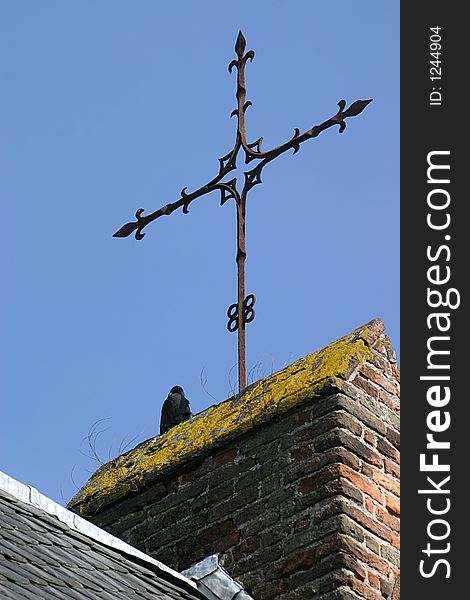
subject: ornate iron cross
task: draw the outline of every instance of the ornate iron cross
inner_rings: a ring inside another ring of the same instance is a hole
[[[345,110],[346,100],[338,101],[339,110],[334,116],[302,133],[296,127],[293,137],[286,142],[270,150],[262,151],[262,137],[250,144],[246,140],[245,111],[253,103],[246,101],[245,66],[248,59],[253,60],[255,53],[251,50],[245,53],[246,41],[240,30],[237,38],[235,48],[237,59],[231,61],[228,68],[230,74],[235,66],[237,70],[237,107],[230,116],[237,116],[237,129],[234,147],[224,156],[219,159],[219,170],[216,176],[203,186],[188,194],[186,187],[182,189],[178,200],[144,216],[142,207],[135,212],[136,221],[125,224],[115,233],[113,237],[126,237],[135,231],[135,239],[140,240],[144,237],[143,228],[156,219],[164,215],[168,215],[182,207],[184,214],[188,213],[190,202],[210,192],[218,190],[221,196],[220,205],[225,204],[230,198],[235,201],[237,212],[237,253],[236,257],[238,286],[238,301],[231,305],[227,312],[228,320],[227,327],[230,332],[238,331],[238,376],[240,393],[246,386],[246,368],[245,325],[254,319],[255,296],[251,294],[245,296],[245,266],[246,256],[245,233],[246,201],[248,192],[256,185],[262,183],[261,174],[264,167],[275,158],[288,150],[293,149],[295,155],[303,141],[316,137],[323,131],[335,125],[339,125],[339,133],[343,132],[346,126],[345,119],[360,114],[372,100],[357,100]],[[243,187],[238,191],[236,177],[228,181],[223,181],[227,174],[236,169],[236,160],[240,149],[244,149],[245,165],[257,160],[256,166],[244,173]]]

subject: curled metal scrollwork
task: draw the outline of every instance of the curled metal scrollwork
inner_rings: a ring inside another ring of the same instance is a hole
[[[249,294],[244,300],[242,304],[242,321],[243,325],[252,322],[255,317],[254,305],[256,301],[254,294]],[[232,333],[238,330],[239,326],[239,319],[238,304],[235,303],[230,305],[227,311],[227,316],[229,319],[227,325],[228,331]]]
[[[256,301],[254,294],[249,294],[245,299],[243,303],[243,323],[248,323],[253,321],[255,317],[254,305]]]

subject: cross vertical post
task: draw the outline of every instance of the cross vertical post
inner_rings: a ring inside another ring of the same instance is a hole
[[[189,194],[186,187],[181,190],[179,199],[147,215],[143,215],[144,209],[138,209],[135,214],[136,221],[127,223],[114,233],[114,237],[126,237],[135,231],[135,238],[140,241],[146,234],[141,232],[149,223],[162,216],[170,214],[180,208],[187,214],[191,202],[204,195],[216,190],[220,192],[220,205],[224,204],[230,199],[235,200],[237,219],[237,302],[231,305],[227,311],[228,322],[227,329],[231,332],[237,331],[238,345],[238,385],[240,395],[246,387],[246,349],[245,326],[254,319],[255,313],[254,306],[256,299],[253,294],[245,295],[245,276],[246,248],[245,228],[246,216],[246,201],[248,193],[255,185],[262,183],[261,177],[262,169],[275,158],[288,150],[292,149],[294,154],[300,149],[300,144],[309,139],[314,138],[327,129],[335,125],[339,125],[339,133],[343,133],[346,127],[345,118],[359,115],[372,100],[356,100],[345,110],[346,100],[338,101],[339,111],[325,121],[302,133],[295,127],[293,138],[268,151],[262,151],[262,137],[249,144],[246,138],[245,113],[252,101],[246,101],[245,68],[247,60],[253,61],[254,53],[251,49],[245,53],[246,41],[240,30],[237,38],[235,48],[237,59],[232,60],[228,67],[230,74],[235,66],[237,70],[237,107],[230,116],[237,116],[237,131],[234,147],[225,155],[219,159],[219,170],[217,175],[207,183]],[[254,167],[244,172],[244,182],[241,192],[238,191],[236,178],[224,182],[225,176],[236,168],[237,155],[242,148],[245,155],[245,165],[254,160],[258,161]]]
[[[246,233],[245,224],[247,191],[244,187],[237,203],[237,255],[236,259],[237,265],[237,313],[238,317],[237,330],[238,362],[238,376],[239,392],[246,388],[246,360],[245,313],[244,309],[245,295],[245,273],[246,251]],[[235,50],[238,59],[236,63],[237,68],[237,89],[236,93],[237,103],[237,135],[242,145],[246,144],[245,107],[246,96],[245,73],[244,67],[247,59],[243,56],[246,44],[245,38],[240,30],[238,35]],[[230,63],[229,68],[230,73],[235,63]]]
[[[246,194],[242,193],[240,200],[237,204],[237,255],[236,259],[237,265],[237,284],[238,290],[237,307],[238,323],[237,321],[238,349],[238,369],[239,391],[245,389],[246,385],[246,352],[245,329],[245,315],[244,311],[245,289],[245,273],[246,251],[245,224],[246,202]]]

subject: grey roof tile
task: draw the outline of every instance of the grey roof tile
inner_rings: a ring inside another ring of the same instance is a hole
[[[31,569],[38,577],[42,577],[47,583],[49,585],[53,585],[59,588],[66,587],[70,587],[74,589],[81,589],[85,587],[85,585],[80,577],[66,569],[52,567],[46,564],[40,565],[31,564]]]
[[[29,585],[30,581],[28,574],[28,572],[23,569],[13,562],[9,560],[8,565],[3,559],[0,563],[0,573],[8,580],[25,586]]]
[[[63,597],[67,599],[68,600],[72,599],[75,600],[82,600],[85,598],[90,598],[95,597],[90,594],[86,596],[84,596],[83,592],[71,589],[72,588],[68,588],[63,590],[62,591]],[[103,592],[102,598],[103,598],[107,597],[105,596],[106,592]]]
[[[95,544],[94,540],[89,540],[82,534],[72,531],[66,536],[68,540],[73,547],[85,553],[90,551],[90,550]],[[99,544],[96,546],[101,547]]]
[[[99,555],[95,556],[90,553],[86,553],[81,552],[74,547],[73,547],[65,551],[61,551],[62,562],[61,564],[67,565],[75,570],[95,571],[97,570],[100,558]],[[51,551],[52,554],[55,551]],[[97,561],[96,563],[93,559]]]
[[[172,575],[149,558],[148,562],[125,551],[108,546],[104,543],[71,527],[39,507],[30,505],[0,488],[0,599],[5,600],[80,600],[194,600],[203,598],[198,591],[192,588],[189,582],[176,574]],[[27,495],[27,490],[21,490],[23,497]],[[70,522],[74,526],[72,514]]]
[[[3,538],[0,550],[0,556],[4,556],[6,559],[10,559],[20,563],[23,562],[28,562],[28,560],[30,553],[24,550],[25,546],[18,546],[13,543],[7,539]]]
[[[122,555],[118,552],[114,551],[110,551],[107,547],[101,553],[101,547],[98,543],[94,543],[90,545],[89,552],[89,557],[94,556],[94,552],[98,554],[100,559],[99,562],[99,569],[104,570],[107,568],[111,569],[116,572],[120,573],[125,574],[129,572],[129,568],[120,559]]]
[[[121,553],[112,548],[104,547],[99,543],[92,540],[90,544],[90,551],[97,551],[103,558],[103,562],[107,561],[110,566],[114,569],[123,573],[127,573],[129,569],[125,565],[120,559]]]
[[[70,558],[67,554],[67,550],[58,545],[54,545],[53,547],[45,546],[41,547],[37,546],[30,548],[28,555],[34,555],[36,552],[38,555],[38,561],[42,560],[43,563],[48,564],[54,566],[69,565],[70,561]]]
[[[60,580],[55,576],[48,574],[44,567],[39,569],[32,561],[26,564],[24,563],[14,566],[10,561],[10,568],[17,568],[19,573],[25,577],[29,579],[32,584],[40,586],[47,586],[55,583],[59,583]]]
[[[35,596],[27,590],[23,589],[23,590],[13,584],[11,584],[8,581],[5,585],[0,588],[2,595],[2,600],[37,600],[37,595]]]
[[[15,512],[14,508],[10,499],[12,497],[8,494],[9,498],[8,500],[3,498],[4,497],[0,497],[0,505],[2,512],[2,514],[11,514]]]
[[[18,529],[18,526],[16,522],[15,513],[13,513],[13,515],[9,514],[5,514],[2,519],[2,526],[3,528],[12,529]]]

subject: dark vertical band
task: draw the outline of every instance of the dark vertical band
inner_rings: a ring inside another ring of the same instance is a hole
[[[470,34],[458,4],[431,0],[418,6],[414,3],[401,3],[401,287],[402,461],[402,480],[401,588],[403,599],[423,598],[427,600],[463,597],[467,557],[464,548],[469,526],[461,508],[466,504],[468,475],[465,464],[468,434],[468,390],[463,388],[466,356],[464,348],[465,331],[469,329],[465,306],[468,295],[464,290],[469,252],[464,240],[468,237],[465,210],[470,198],[463,186],[466,153],[461,144],[468,131],[465,102],[462,91],[468,77],[466,44]]]

